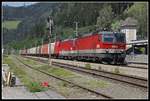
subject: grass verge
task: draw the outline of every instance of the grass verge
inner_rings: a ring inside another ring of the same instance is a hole
[[[71,71],[63,69],[64,68],[59,68],[52,66],[51,68],[48,64],[44,64],[37,67],[34,67],[38,64],[41,64],[39,62],[34,60],[28,59],[25,60],[25,59],[22,61],[32,66],[37,69],[46,71],[47,72],[50,74],[57,76],[64,77],[65,78],[74,76],[74,75]]]
[[[13,58],[10,56],[6,57],[4,57],[4,62],[9,65],[10,69],[10,71],[14,73],[21,81],[22,82],[23,82],[26,87],[27,87],[30,92],[38,92],[47,90],[47,88],[43,87],[42,87],[40,83],[35,81],[29,76],[27,74],[24,70],[19,67],[13,62]]]
[[[17,25],[22,21],[17,20],[19,21],[4,21],[2,24],[3,27],[9,29],[15,29],[19,26]]]
[[[107,81],[99,80],[89,76],[87,76],[73,72],[69,70],[58,67],[53,66],[51,67],[45,63],[43,64],[46,64],[41,66],[35,67],[37,66],[33,64],[31,65],[29,61],[26,61],[27,64],[30,65],[36,69],[38,69],[48,73],[51,75],[58,76],[56,77],[61,77],[76,83],[83,86],[88,87],[86,88],[96,89],[109,87],[109,83]],[[83,93],[81,89],[77,89],[76,86],[73,86],[65,82],[64,82],[57,80],[52,81],[54,80],[48,82],[51,82],[51,87],[58,92],[65,96],[65,97],[72,96],[77,95],[73,93],[77,92],[76,93],[80,91],[82,95],[82,93]],[[40,62],[33,60],[31,61],[37,62],[36,64],[40,63]],[[79,96],[78,93],[77,96]],[[20,58],[22,58],[21,56]],[[30,58],[29,60],[31,60]]]

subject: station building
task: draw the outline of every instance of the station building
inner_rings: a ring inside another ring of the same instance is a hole
[[[126,48],[127,54],[132,54],[130,53],[137,54],[147,54],[147,50],[148,40],[137,40],[137,20],[134,19],[130,17],[129,17],[126,19],[122,22],[121,21],[120,31],[126,34],[126,45],[127,43]]]

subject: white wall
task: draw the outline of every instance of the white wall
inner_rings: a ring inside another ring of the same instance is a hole
[[[136,29],[123,29],[120,31],[126,34],[126,42],[128,43],[132,41],[130,40],[136,40]]]

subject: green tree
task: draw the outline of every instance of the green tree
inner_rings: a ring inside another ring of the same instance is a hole
[[[148,24],[148,18],[147,20],[148,12],[148,3],[144,2],[142,3],[134,3],[134,5],[132,6],[124,12],[124,15],[128,17],[132,17],[136,19],[137,21],[138,19],[138,34],[141,34],[142,38],[143,36],[147,36],[147,34],[148,26],[147,28]]]
[[[121,21],[115,20],[117,21],[114,21],[111,25],[111,29],[114,31],[119,31],[120,27]]]
[[[111,24],[113,17],[112,9],[110,5],[105,4],[103,7],[103,9],[99,11],[99,17],[97,19],[97,25],[100,29],[104,29],[105,28],[110,29],[111,25]]]

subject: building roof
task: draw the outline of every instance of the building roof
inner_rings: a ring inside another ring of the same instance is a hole
[[[137,24],[137,20],[134,19],[130,17],[129,17],[125,19],[126,20],[121,22],[121,27],[128,26],[136,26]]]
[[[148,44],[148,40],[131,40],[131,42],[127,44]]]

